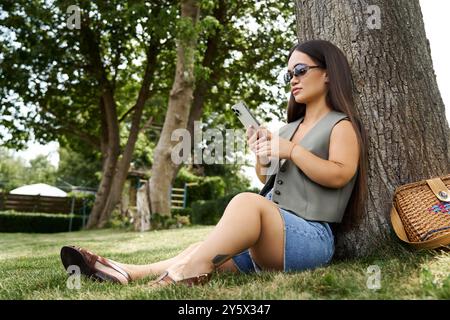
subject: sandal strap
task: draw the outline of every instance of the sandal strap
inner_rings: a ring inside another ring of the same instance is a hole
[[[168,271],[165,271],[164,273],[159,276],[156,280],[152,281],[151,286],[164,286],[168,284],[175,284],[179,283],[184,284],[189,286],[198,285],[202,285],[209,281],[211,278],[211,273],[207,273],[203,274],[197,276],[176,281],[171,277],[169,275]]]
[[[211,273],[206,273],[197,276],[185,279],[180,280],[179,282],[186,284],[189,286],[196,285],[200,285],[204,284],[209,281],[211,277]]]
[[[168,284],[172,284],[177,282],[172,278],[169,276],[169,272],[167,271],[164,272],[164,273],[160,275],[157,279],[152,282],[152,284],[159,284],[160,282],[164,282]]]
[[[98,256],[98,262],[103,264],[104,265],[113,269],[119,273],[126,278],[128,282],[130,282],[132,281],[131,277],[124,269],[120,267],[116,264],[102,257]]]

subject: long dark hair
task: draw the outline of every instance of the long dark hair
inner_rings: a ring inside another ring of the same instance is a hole
[[[350,198],[348,202],[342,223],[338,226],[333,224],[333,229],[337,231],[347,231],[353,228],[360,222],[365,211],[368,189],[367,173],[368,167],[368,144],[367,135],[354,106],[353,93],[353,86],[350,66],[345,56],[342,51],[330,42],[322,40],[311,40],[294,46],[289,52],[288,61],[294,51],[299,51],[306,54],[318,65],[327,70],[328,80],[329,78],[328,89],[326,100],[327,104],[334,110],[346,114],[349,118],[356,132],[360,148],[360,157],[356,181]],[[305,115],[307,105],[296,102],[292,93],[288,103],[287,118],[288,123],[295,121]]]

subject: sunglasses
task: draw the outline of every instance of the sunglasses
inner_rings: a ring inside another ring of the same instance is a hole
[[[293,71],[289,71],[289,69],[284,75],[284,82],[285,80],[286,84],[289,84],[293,77],[294,76],[301,76],[305,75],[308,71],[309,70],[315,68],[322,68],[319,66],[310,66],[303,64],[298,64],[294,66]]]

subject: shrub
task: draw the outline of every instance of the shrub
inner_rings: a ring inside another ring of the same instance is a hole
[[[192,186],[188,187],[186,206],[191,207],[191,205],[194,201],[203,200],[210,200],[219,198],[224,196],[225,192],[225,184],[222,178],[218,176],[211,177],[206,177],[199,181],[197,185]]]
[[[81,192],[68,192],[67,197],[71,198],[75,198],[76,200],[83,201],[84,210],[87,215],[90,213],[94,205],[96,195],[91,193]],[[83,208],[79,208],[79,210],[77,210],[73,213],[82,215],[83,213]]]
[[[69,231],[70,223],[72,217],[72,231],[80,230],[82,226],[83,220],[82,216],[66,214],[29,213],[10,211],[0,212],[0,232],[18,232],[41,233],[48,233],[65,232]]]
[[[178,215],[182,215],[190,217],[192,216],[192,208],[186,207],[187,208],[173,209],[171,211],[172,216]]]
[[[193,183],[200,182],[202,178],[202,177],[197,176],[189,171],[186,167],[182,167],[179,171],[175,179],[174,184],[175,185],[180,187],[184,186],[184,183]]]
[[[119,229],[132,230],[133,226],[132,217],[127,215],[122,214],[119,209],[115,208],[112,212],[110,217],[105,226],[107,228]]]
[[[161,229],[169,229],[180,228],[184,226],[187,226],[191,224],[189,216],[187,216],[176,214],[172,217],[166,216],[161,215],[157,213],[153,213],[151,216],[151,228],[152,230]]]
[[[192,223],[195,224],[213,225],[217,224],[231,199],[238,194],[242,192],[249,192],[258,193],[258,189],[253,189],[249,190],[246,190],[239,192],[232,193],[214,200],[201,200],[197,201],[192,204]]]

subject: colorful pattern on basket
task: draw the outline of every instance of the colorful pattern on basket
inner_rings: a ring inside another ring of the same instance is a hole
[[[450,226],[446,227],[445,227],[437,229],[431,230],[425,234],[426,235],[421,236],[421,241],[425,241],[429,239],[433,234],[438,232],[450,229]]]
[[[450,203],[448,202],[440,202],[427,209],[429,213],[445,213],[450,214]]]

